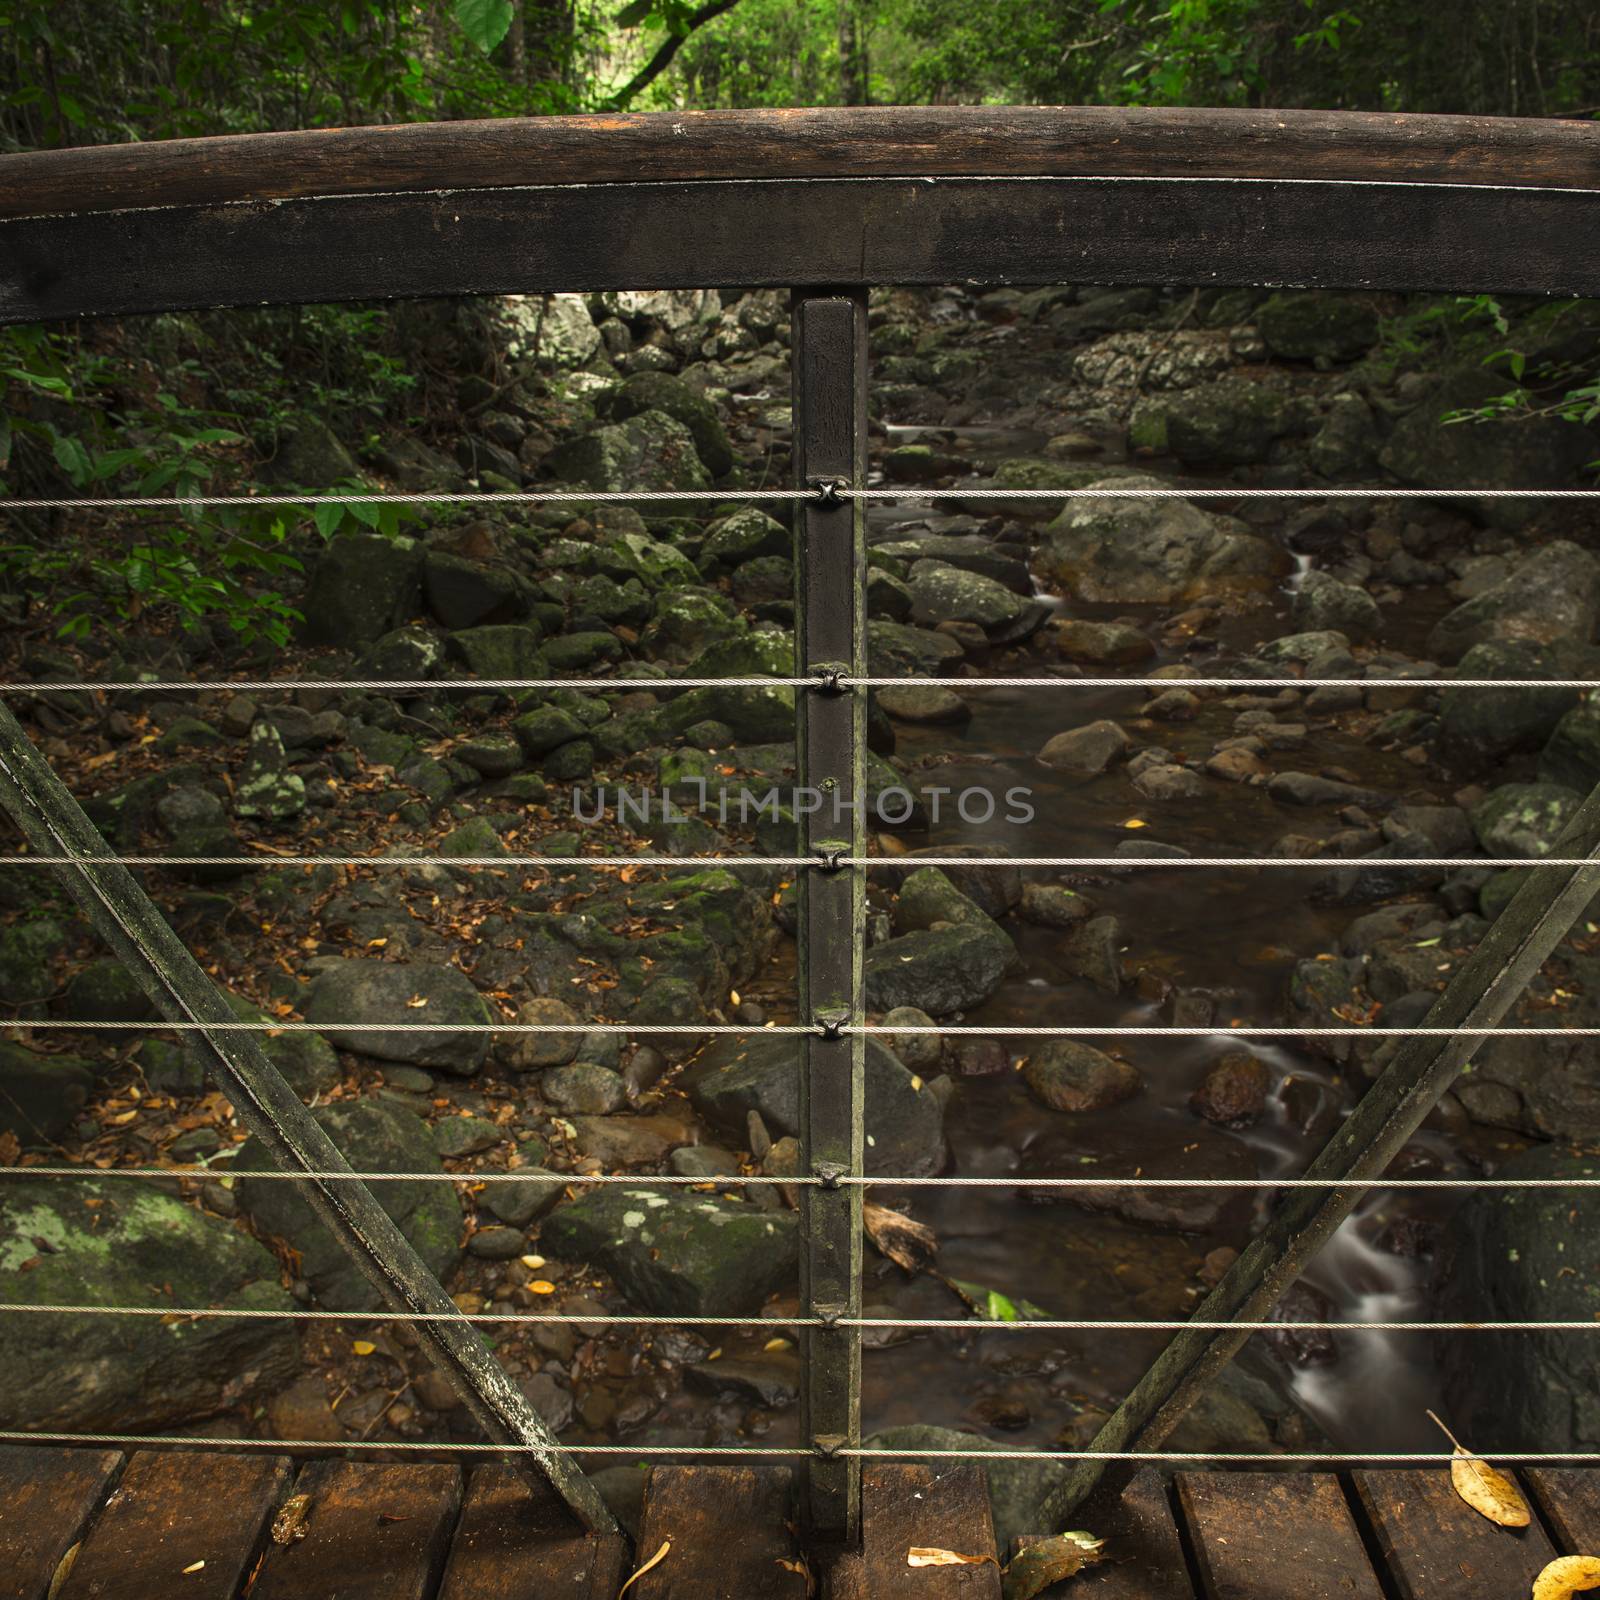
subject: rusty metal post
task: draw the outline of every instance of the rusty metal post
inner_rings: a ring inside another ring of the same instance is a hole
[[[1550,849],[1553,856],[1579,865],[1530,865],[1516,894],[1470,956],[1455,972],[1419,1027],[1475,1031],[1406,1038],[1305,1174],[1329,1186],[1290,1190],[1267,1224],[1192,1315],[1197,1322],[1261,1322],[1369,1188],[1339,1185],[1379,1178],[1484,1042],[1484,1032],[1496,1027],[1600,889],[1600,789],[1597,785]],[[1179,1331],[1088,1446],[1094,1452],[1157,1452],[1192,1404],[1205,1392],[1250,1336],[1244,1328]],[[1139,1462],[1084,1460],[1051,1494],[1044,1507],[1050,1524],[1063,1527],[1092,1493],[1098,1501],[1120,1491],[1138,1469]]]
[[[865,508],[858,500],[818,498],[797,511],[796,624],[797,676],[817,676],[817,686],[797,690],[797,762],[802,853],[820,858],[800,874],[799,1014],[819,1029],[803,1041],[800,1104],[802,1169],[823,1181],[801,1190],[801,1311],[828,1323],[861,1316],[861,1188],[836,1180],[860,1174],[863,1156],[864,1037],[838,1031],[863,1017],[862,962],[865,887],[863,869],[827,863],[864,854],[865,690],[841,687],[834,678],[865,673]],[[797,486],[864,485],[866,466],[866,292],[795,290],[791,310],[793,369],[793,454]],[[805,1330],[801,1438],[812,1450],[804,1502],[811,1535],[828,1543],[859,1540],[861,1459],[839,1452],[860,1446],[860,1332],[856,1326],[829,1325]]]
[[[126,964],[154,1005],[169,1021],[201,1024],[190,1036],[210,1076],[281,1169],[308,1174],[349,1172],[344,1158],[248,1032],[243,1032],[221,994],[126,867],[102,859],[109,853],[104,840],[9,711],[0,703],[0,802],[37,854],[72,858],[74,864],[53,869],[109,949]],[[412,1323],[416,1337],[491,1441],[515,1447],[512,1463],[520,1473],[547,1479],[588,1530],[615,1534],[617,1526],[595,1487],[558,1442],[365,1184],[353,1178],[307,1176],[298,1186],[311,1207],[400,1320],[418,1314],[440,1319]]]

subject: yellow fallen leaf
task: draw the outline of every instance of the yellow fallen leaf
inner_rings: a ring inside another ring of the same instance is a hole
[[[1600,1587],[1600,1558],[1580,1555],[1557,1558],[1546,1565],[1534,1580],[1531,1600],[1569,1600],[1575,1592]]]
[[[1462,1500],[1489,1520],[1504,1527],[1527,1527],[1531,1521],[1531,1511],[1516,1485],[1508,1476],[1465,1449],[1436,1414],[1429,1410],[1428,1415],[1445,1434],[1455,1449],[1450,1471],[1452,1486]]]
[[[1142,819],[1136,818],[1132,818],[1127,820],[1121,825],[1124,829],[1131,830],[1141,829],[1150,825]]]
[[[69,1547],[63,1555],[57,1565],[48,1588],[46,1600],[56,1600],[73,1568],[81,1547],[82,1541],[78,1541]]]
[[[206,1565],[205,1559],[201,1559],[193,1562],[181,1570],[185,1576],[201,1571]]]
[[[636,1570],[627,1580],[618,1592],[617,1600],[642,1576],[662,1562],[669,1553],[671,1547],[670,1538],[663,1541],[653,1556]]]
[[[912,1547],[908,1550],[907,1565],[913,1568],[991,1564],[999,1565],[993,1555],[970,1555],[936,1547]]]
[[[730,1003],[736,1006],[741,1004],[741,998],[737,990],[730,990]]]
[[[766,1341],[762,1349],[767,1352],[782,1350],[790,1348],[790,1341],[783,1337],[775,1337]]]
[[[373,1354],[377,1348],[372,1341],[358,1340],[353,1341],[352,1349],[357,1356],[368,1356]]]
[[[521,1256],[519,1260],[521,1265],[530,1270],[536,1270],[545,1264],[545,1258],[535,1254]]]
[[[805,1594],[808,1600],[815,1595],[816,1589],[815,1577],[804,1560],[790,1560],[782,1558],[774,1558],[777,1565],[787,1571],[803,1577],[806,1585]]]
[[[425,1008],[429,1003],[427,998],[420,995],[414,995],[405,1002],[408,1008],[416,1009]]]
[[[526,1287],[533,1293],[537,1295],[548,1295],[555,1293],[555,1285],[547,1280],[532,1280]]]

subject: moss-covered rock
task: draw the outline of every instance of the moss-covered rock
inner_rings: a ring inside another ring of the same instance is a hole
[[[738,1316],[756,1311],[769,1294],[796,1288],[798,1264],[796,1216],[789,1212],[771,1212],[724,1197],[650,1190],[645,1182],[640,1187],[611,1185],[558,1209],[543,1223],[540,1242],[545,1252],[565,1261],[595,1263],[609,1272],[630,1304],[652,1314]]]
[[[298,1253],[301,1273],[322,1305],[336,1309],[377,1309],[380,1303],[377,1293],[292,1184],[248,1175],[273,1170],[275,1163],[255,1139],[241,1146],[232,1169],[239,1177],[236,1187],[240,1207],[261,1233],[284,1241]],[[427,1125],[410,1112],[388,1103],[369,1100],[321,1107],[312,1113],[354,1170],[426,1175],[444,1172]],[[391,1181],[373,1186],[374,1195],[436,1277],[446,1277],[459,1262],[462,1216],[453,1184],[437,1181]]]
[[[334,1045],[378,1059],[443,1069],[463,1076],[477,1072],[489,1051],[489,1034],[482,1032],[451,1031],[453,1027],[483,1025],[493,1020],[486,1003],[462,971],[451,966],[358,959],[342,962],[321,975],[314,983],[303,1013]],[[384,1031],[385,1022],[443,1024],[439,1032]]]
[[[278,1264],[262,1245],[236,1228],[144,1183],[117,1182],[89,1176],[69,1184],[20,1180],[0,1185],[0,1291],[9,1302],[101,1306],[203,1305],[257,1311],[293,1310],[293,1301],[278,1283]],[[300,1348],[291,1324],[264,1320],[126,1318],[45,1314],[0,1319],[0,1358],[7,1380],[0,1388],[0,1426],[69,1430],[151,1429],[186,1423],[271,1393],[300,1369]]]
[[[618,422],[651,411],[668,415],[686,428],[707,471],[714,477],[722,477],[734,464],[734,455],[728,436],[714,405],[704,395],[677,378],[661,372],[636,373],[596,404],[598,413]]]
[[[711,477],[702,461],[693,434],[680,421],[660,410],[646,410],[618,424],[603,426],[558,447],[546,459],[546,469],[563,479],[601,492],[702,490],[711,487]]]
[[[348,648],[372,643],[408,621],[420,606],[423,550],[415,541],[403,538],[391,539],[372,533],[341,534],[331,541],[313,567],[302,606],[305,636],[310,642],[333,644]]]

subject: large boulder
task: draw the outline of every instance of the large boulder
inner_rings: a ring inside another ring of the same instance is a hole
[[[991,997],[999,987],[1014,955],[1008,939],[977,926],[961,924],[907,933],[871,947],[863,964],[866,1002],[870,1011],[883,1012],[911,1005],[937,1018],[972,1008]]]
[[[339,645],[348,648],[369,645],[413,618],[420,605],[423,551],[415,541],[365,532],[342,534],[333,539],[313,566],[302,605],[305,636],[309,642]]]
[[[1378,341],[1379,329],[1378,311],[1370,299],[1356,295],[1315,291],[1285,291],[1273,295],[1256,311],[1256,324],[1269,350],[1277,357],[1347,362],[1363,356]]]
[[[1497,1178],[1541,1180],[1558,1186],[1532,1189],[1496,1189],[1473,1193],[1447,1223],[1439,1254],[1440,1320],[1572,1321],[1591,1325],[1600,1319],[1600,1190],[1559,1186],[1567,1181],[1600,1179],[1600,1161],[1561,1147],[1543,1146],[1520,1153],[1497,1168]],[[1442,1337],[1439,1346],[1449,1416],[1462,1433],[1489,1450],[1593,1451],[1600,1446],[1600,1344],[1592,1332],[1515,1332]]]
[[[490,1035],[485,1032],[451,1031],[464,1025],[475,1027],[493,1021],[489,1008],[465,974],[455,967],[356,959],[328,969],[314,982],[303,1013],[334,1045],[381,1060],[433,1067],[461,1075],[476,1073],[488,1055]],[[444,1025],[443,1032],[384,1031],[385,1022]]]
[[[1548,646],[1564,643],[1583,645],[1590,643],[1600,622],[1600,559],[1567,540],[1553,541],[1522,561],[1506,578],[1448,613],[1434,628],[1428,642],[1429,653],[1442,660],[1455,660],[1474,645],[1489,641],[1525,641]]]
[[[1546,855],[1584,798],[1576,792],[1556,784],[1502,784],[1476,805],[1469,816],[1481,847],[1492,857],[1518,857],[1531,859]]]
[[[55,991],[54,963],[66,947],[69,937],[68,928],[56,918],[44,914],[0,928],[0,1003],[11,1005],[27,1004],[47,1000]]]
[[[24,1149],[51,1148],[77,1117],[100,1074],[96,1064],[76,1056],[63,1054],[46,1055],[9,1042],[0,1042],[0,1139],[13,1135]]]
[[[1452,675],[1467,680],[1507,679],[1508,688],[1448,688],[1440,694],[1438,744],[1441,755],[1459,772],[1473,775],[1487,770],[1515,751],[1536,749],[1550,739],[1540,773],[1549,781],[1587,789],[1596,779],[1572,782],[1568,770],[1576,776],[1586,769],[1577,757],[1583,723],[1572,723],[1573,739],[1560,739],[1565,717],[1577,704],[1577,690],[1538,687],[1527,681],[1568,675],[1563,652],[1526,640],[1494,640],[1474,645],[1462,657]]]
[[[933,560],[919,560],[912,569],[909,581],[913,604],[912,621],[919,626],[933,627],[944,621],[969,622],[993,636],[1005,635],[1017,625],[1028,609],[1029,602],[991,577]]]
[[[86,1176],[69,1182],[17,1179],[0,1185],[0,1293],[8,1302],[75,1306],[211,1306],[260,1312],[293,1310],[293,1299],[280,1287],[278,1263],[262,1245],[235,1227],[147,1184]],[[45,1314],[0,1318],[0,1360],[7,1378],[0,1390],[0,1427],[73,1430],[147,1430],[182,1424],[269,1395],[300,1370],[300,1345],[291,1323],[257,1319],[175,1319]]]
[[[1600,703],[1588,699],[1564,712],[1551,733],[1539,760],[1539,776],[1542,781],[1565,786],[1585,794],[1600,782]],[[1553,707],[1561,703],[1557,697],[1571,697],[1572,691],[1532,691],[1531,699],[1542,693],[1549,696]]]
[[[800,1085],[804,1041],[795,1035],[756,1035],[721,1037],[706,1049],[685,1073],[684,1085],[694,1106],[711,1124],[728,1133],[743,1136],[750,1111],[757,1112],[774,1138],[800,1134]],[[865,1164],[867,1172],[920,1177],[937,1173],[944,1164],[943,1114],[938,1099],[876,1038],[867,1038],[865,1056],[864,1124],[867,1138]]]
[[[1141,500],[1090,496],[1071,503],[1046,529],[1040,561],[1048,574],[1080,598],[1096,603],[1170,603],[1212,595],[1266,590],[1290,567],[1285,553],[1250,534],[1232,518],[1214,516],[1184,500]],[[1164,487],[1156,478],[1115,479],[1116,488]]]
[[[1274,440],[1293,429],[1287,397],[1273,389],[1232,375],[1164,397],[1168,449],[1186,466],[1207,468],[1249,465],[1266,461]]]
[[[603,492],[700,490],[711,487],[711,479],[699,455],[693,435],[680,421],[664,412],[653,410],[638,413],[620,424],[606,425],[560,446],[545,459],[548,470],[562,478]]]
[[[320,1107],[312,1113],[353,1170],[431,1175],[431,1181],[388,1181],[373,1185],[374,1197],[402,1231],[429,1270],[443,1279],[459,1262],[462,1218],[454,1184],[437,1178],[444,1170],[426,1124],[411,1112],[385,1102],[366,1100]],[[239,1206],[259,1232],[282,1240],[296,1251],[302,1275],[323,1307],[338,1310],[378,1309],[379,1295],[291,1182],[249,1175],[277,1170],[271,1155],[252,1137],[241,1146],[233,1164]]]
[[[1379,456],[1382,466],[1400,482],[1430,489],[1485,487],[1532,489],[1566,487],[1596,454],[1596,437],[1588,428],[1549,416],[1512,417],[1489,421],[1448,424],[1443,419],[1452,412],[1470,410],[1503,393],[1511,385],[1504,375],[1477,365],[1447,377],[1434,394],[1397,423]],[[1536,507],[1524,502],[1475,502],[1461,496],[1465,504],[1498,524],[1521,525]]]
[[[598,354],[603,340],[583,295],[572,293],[547,295],[507,295],[493,304],[496,318],[500,325],[500,347],[505,359],[515,360],[525,355],[550,368],[569,369],[582,367]]]
[[[1470,1116],[1484,1125],[1503,1127],[1537,1138],[1580,1141],[1591,1145],[1600,1135],[1600,1050],[1590,1038],[1553,1035],[1548,1038],[1526,1035],[1489,1039],[1479,1049],[1468,1071],[1457,1081],[1454,1092]],[[1566,1013],[1552,1014],[1562,1023],[1569,1021]],[[1585,1017],[1571,1025],[1587,1025],[1592,1019]]]
[[[714,405],[705,396],[678,378],[662,372],[641,372],[632,376],[597,404],[597,410],[611,421],[620,422],[641,413],[653,411],[668,415],[688,429],[702,463],[713,477],[720,477],[731,469],[735,458],[728,436]]]
[[[639,1186],[609,1185],[556,1210],[543,1224],[539,1241],[544,1252],[566,1262],[596,1264],[608,1272],[631,1305],[654,1315],[737,1316],[755,1312],[770,1294],[797,1289],[798,1249],[795,1213],[770,1211],[726,1197],[650,1189],[646,1179]]]

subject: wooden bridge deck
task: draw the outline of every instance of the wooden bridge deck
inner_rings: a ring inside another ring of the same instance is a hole
[[[981,1469],[969,1463],[868,1463],[864,1479],[864,1551],[824,1572],[808,1565],[792,1519],[789,1471],[762,1467],[656,1467],[647,1486],[636,1555],[620,1540],[583,1537],[554,1498],[535,1503],[503,1467],[323,1459],[299,1463],[265,1454],[0,1448],[0,1596],[5,1600],[229,1600],[245,1594],[253,1600],[613,1600],[632,1568],[669,1543],[669,1553],[627,1591],[636,1600],[803,1600],[814,1592],[826,1600],[999,1600],[996,1565],[909,1569],[907,1549],[926,1544],[980,1556],[996,1554]],[[1169,1487],[1147,1472],[1092,1528],[1107,1540],[1107,1562],[1047,1592],[1061,1600],[1517,1600],[1554,1555],[1600,1550],[1600,1470],[1538,1470],[1521,1474],[1537,1513],[1533,1527],[1516,1533],[1490,1524],[1456,1499],[1444,1470],[1328,1472],[1188,1472]],[[279,1543],[273,1528],[293,1495],[309,1497],[303,1537]]]

